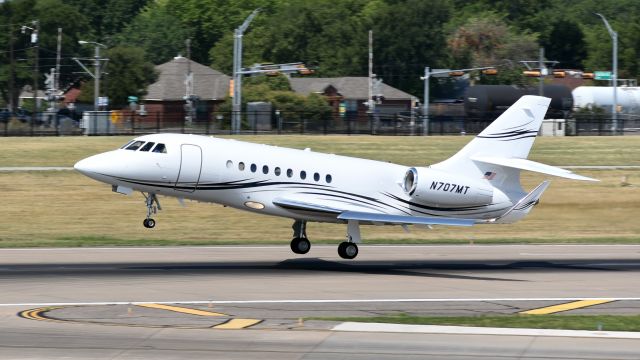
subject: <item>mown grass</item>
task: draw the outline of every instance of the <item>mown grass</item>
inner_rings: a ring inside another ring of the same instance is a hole
[[[241,140],[296,148],[300,149],[308,147],[315,151],[360,157],[409,165],[426,165],[446,159],[471,140],[472,136],[402,137],[374,136],[330,136],[266,135],[264,136],[238,136],[233,138]],[[18,137],[1,138],[0,143],[0,166],[71,166],[77,161],[87,156],[117,148],[132,138],[128,136],[104,137],[83,137],[36,137],[32,138]],[[537,138],[530,156],[532,160],[539,161],[553,165],[640,165],[640,137],[629,136],[625,137],[593,137]]]
[[[183,209],[174,198],[160,198],[164,209],[154,218],[159,222],[154,230],[145,229],[141,224],[145,214],[144,200],[140,194],[126,196],[113,193],[108,185],[97,182],[72,171],[51,171],[47,172],[0,172],[0,247],[45,246],[192,245],[252,243],[273,244],[287,244],[291,237],[291,220],[256,215],[214,204],[188,202]],[[363,237],[367,243],[536,243],[556,242],[606,243],[610,242],[631,243],[640,242],[640,170],[579,171],[578,173],[603,180],[598,183],[554,179],[541,202],[525,220],[513,225],[482,225],[469,228],[437,227],[433,230],[417,229],[408,234],[398,227],[363,226]],[[470,139],[461,137],[423,137],[319,136],[257,136],[242,139],[363,157],[409,164],[424,164],[445,159]],[[68,138],[0,138],[0,166],[70,166],[83,157],[117,147],[129,139],[122,137],[72,137]],[[640,137],[600,137],[594,138],[538,139],[531,158],[557,165],[591,165],[595,164],[636,165],[640,164]],[[310,223],[307,231],[313,243],[336,242],[345,238],[344,225]],[[529,189],[540,183],[544,177],[528,173],[523,176],[524,187]],[[624,175],[632,186],[621,187]]]
[[[308,320],[322,320],[329,321],[403,324],[422,325],[436,325],[480,327],[523,328],[546,329],[577,330],[627,331],[634,332],[640,331],[640,315],[534,315],[464,316],[460,317],[454,316],[416,316],[405,314],[398,315],[367,317],[322,317],[308,318]]]

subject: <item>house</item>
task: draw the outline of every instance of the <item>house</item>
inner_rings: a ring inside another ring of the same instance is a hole
[[[143,98],[147,112],[151,115],[154,113],[169,114],[177,120],[184,119],[185,113],[186,77],[190,70],[193,75],[193,94],[199,98],[197,104],[196,119],[207,120],[219,104],[223,102],[229,91],[230,77],[207,66],[203,65],[181,56],[177,56],[170,61],[155,67],[158,74],[158,80],[147,88],[147,93]]]
[[[312,93],[320,94],[326,97],[336,114],[340,114],[347,118],[356,119],[366,119],[368,110],[366,103],[368,99],[369,77],[347,77],[325,78],[307,78],[300,77],[290,79],[290,83],[293,91],[306,96]],[[382,95],[383,99],[380,103],[376,105],[376,113],[383,115],[391,115],[411,110],[413,96],[400,90],[383,83],[380,84],[378,93]]]

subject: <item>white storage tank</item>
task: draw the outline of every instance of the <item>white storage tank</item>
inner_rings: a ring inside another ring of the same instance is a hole
[[[611,112],[613,104],[613,87],[579,86],[572,91],[574,109],[583,108],[589,106],[594,107],[602,107],[607,113]],[[617,87],[617,100],[619,113],[624,114],[631,114],[640,115],[640,87]]]

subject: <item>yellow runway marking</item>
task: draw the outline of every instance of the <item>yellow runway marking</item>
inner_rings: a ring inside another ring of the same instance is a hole
[[[214,326],[211,328],[218,329],[241,329],[249,327],[257,324],[261,322],[263,320],[251,319],[232,319],[222,324]]]
[[[616,300],[580,300],[567,303],[561,304],[520,312],[520,314],[540,315],[557,313],[560,312],[582,308],[612,302]]]
[[[136,304],[142,307],[159,309],[189,314],[201,316],[227,316],[226,314],[213,312],[194,309],[182,307],[173,306],[161,304],[147,303],[149,304]]]

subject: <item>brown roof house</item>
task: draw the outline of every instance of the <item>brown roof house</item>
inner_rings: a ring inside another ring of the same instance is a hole
[[[185,118],[186,112],[185,106],[186,84],[186,77],[190,70],[193,75],[193,92],[199,99],[196,103],[196,120],[205,120],[210,119],[212,113],[220,103],[222,103],[229,92],[230,77],[207,66],[198,63],[184,57],[178,56],[168,62],[154,67],[158,73],[158,80],[147,88],[147,94],[143,98],[147,112],[150,117],[161,116],[164,122],[169,121],[181,122]]]
[[[366,102],[368,98],[369,78],[365,77],[308,78],[291,78],[290,83],[293,90],[297,93],[307,95],[315,93],[323,95],[327,98],[335,113],[340,115],[345,118],[353,120],[361,120],[365,121],[368,119]],[[376,112],[381,115],[393,115],[400,112],[409,111],[411,108],[413,96],[400,90],[383,83],[381,83],[377,92],[384,97],[380,103],[376,105]]]

